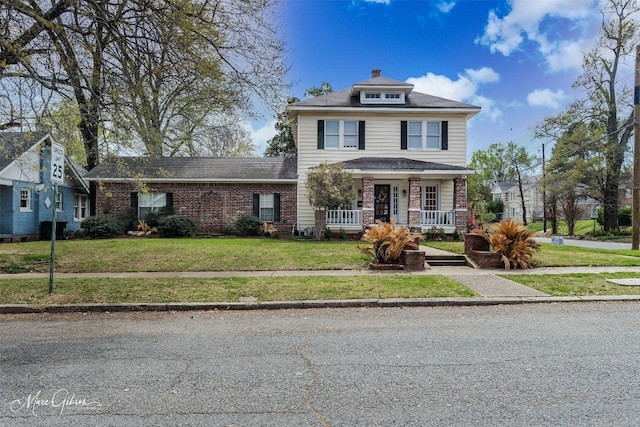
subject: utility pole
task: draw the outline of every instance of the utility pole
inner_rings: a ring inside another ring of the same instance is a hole
[[[543,142],[542,147],[542,163],[543,185],[543,219],[544,233],[546,233],[547,229],[547,225],[546,202],[546,180],[545,157],[545,146]]]
[[[639,250],[640,236],[640,171],[640,82],[640,45],[636,45],[635,73],[634,100],[634,161],[632,191],[632,250]]]

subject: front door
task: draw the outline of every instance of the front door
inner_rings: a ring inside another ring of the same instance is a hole
[[[377,183],[374,187],[374,195],[375,199],[374,206],[374,219],[379,220],[383,222],[390,222],[390,185],[379,185]]]

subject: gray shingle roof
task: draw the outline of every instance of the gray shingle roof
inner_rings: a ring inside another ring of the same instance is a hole
[[[132,179],[172,181],[212,181],[221,180],[225,181],[262,180],[297,180],[297,158],[262,158],[254,157],[250,158],[240,157],[219,158],[205,157],[170,157],[154,158],[132,157],[117,157],[103,162],[86,174],[85,179],[91,181]]]
[[[422,161],[404,158],[388,158],[366,157],[363,157],[342,162],[341,163],[346,169],[363,170],[373,170],[378,171],[382,170],[393,171],[411,171],[416,172],[439,171],[473,171],[471,169],[464,167],[450,165],[439,163]]]
[[[47,135],[47,133],[38,131],[39,132],[0,132],[0,170],[2,170],[15,160],[28,149]]]
[[[412,88],[414,85],[382,77],[376,77],[371,79],[354,84],[352,88],[346,89],[297,102],[293,106],[293,110],[296,107],[356,107],[379,108],[420,108],[449,109],[467,109],[480,110],[480,107],[414,91],[411,91],[406,98],[406,103],[402,104],[361,104],[359,95],[352,95],[353,87],[360,86],[385,87],[383,86]]]

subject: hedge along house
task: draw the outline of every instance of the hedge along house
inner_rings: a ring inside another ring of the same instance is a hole
[[[86,180],[96,182],[96,207],[98,212],[137,217],[140,221],[150,212],[166,207],[172,208],[175,213],[186,215],[198,223],[197,233],[220,233],[232,227],[234,222],[242,215],[253,215],[273,225],[282,233],[290,233],[296,222],[296,189],[297,179],[295,158],[241,158],[173,157],[147,158],[119,157],[105,161],[86,174]]]
[[[334,230],[359,231],[379,220],[387,222],[393,219],[398,223],[426,231],[434,227],[449,233],[466,230],[466,177],[474,172],[466,166],[467,146],[467,121],[480,112],[480,107],[449,100],[413,91],[413,85],[379,76],[381,70],[373,70],[371,79],[354,84],[351,88],[298,102],[290,107],[294,137],[298,152],[297,220],[299,228],[314,227],[314,209],[309,205],[306,184],[307,173],[323,162],[340,163],[354,176],[352,205],[326,212],[326,226]]]
[[[51,148],[52,136],[44,132],[0,132],[0,238],[4,241],[21,241],[51,238],[53,209],[56,208],[57,238],[63,237],[65,231],[73,231],[78,230],[83,219],[89,215],[89,190],[82,176],[83,170],[65,157],[63,185],[59,183],[57,197],[54,201],[53,185],[50,179]]]

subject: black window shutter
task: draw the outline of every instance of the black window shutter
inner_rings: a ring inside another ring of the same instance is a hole
[[[260,195],[254,192],[253,197],[253,213],[252,211],[253,216],[260,218]]]
[[[408,131],[408,126],[407,121],[401,121],[401,147],[402,151],[407,149]]]
[[[442,137],[441,149],[444,150],[448,150],[448,121],[442,121],[441,127]]]
[[[138,193],[136,192],[131,192],[131,208],[133,208],[137,209],[138,207]]]
[[[322,150],[324,149],[324,120],[318,120],[317,127],[317,149]]]
[[[166,195],[166,207],[168,208],[172,208],[173,206],[173,193],[169,192],[167,192]]]
[[[358,134],[359,144],[358,149],[361,150],[365,150],[365,121],[359,121],[359,125]]]
[[[280,213],[281,208],[280,197],[280,193],[274,193],[274,222],[279,222],[281,219],[281,211]]]

